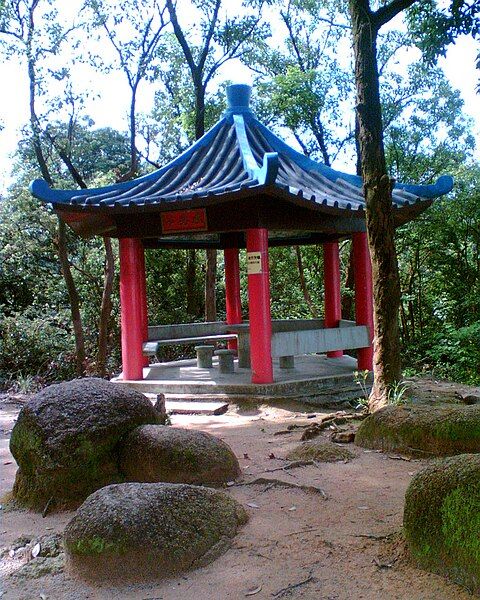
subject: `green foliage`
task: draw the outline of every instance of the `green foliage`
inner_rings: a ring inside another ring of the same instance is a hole
[[[392,384],[388,389],[387,400],[389,404],[397,405],[408,404],[409,399],[407,395],[408,389],[408,385],[401,381],[397,381]]]
[[[9,316],[3,316],[0,320],[0,382],[7,386],[10,381],[26,381],[29,376],[37,376],[39,381],[44,383],[57,380],[74,378],[75,374],[75,369],[72,337],[70,331],[70,319],[68,314],[65,310],[60,314],[39,314],[31,310],[26,310],[21,313],[13,313]]]
[[[368,409],[369,405],[369,399],[370,391],[368,381],[368,379],[370,372],[369,370],[363,370],[361,371],[354,371],[353,376],[355,384],[358,385],[362,395],[356,400],[357,408],[361,408]]]

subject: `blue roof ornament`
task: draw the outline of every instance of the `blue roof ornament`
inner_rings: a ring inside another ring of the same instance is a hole
[[[243,84],[234,84],[227,87],[227,110],[215,126],[183,153],[164,167],[144,176],[131,181],[94,189],[70,190],[51,189],[44,180],[36,180],[30,185],[33,195],[50,204],[59,212],[73,210],[112,216],[113,223],[115,213],[134,213],[184,209],[191,205],[209,207],[227,200],[245,202],[249,199],[270,197],[283,203],[290,202],[292,211],[300,207],[312,210],[312,219],[325,219],[328,214],[343,218],[362,218],[365,206],[361,177],[333,169],[302,154],[287,144],[257,120],[250,107],[251,87]],[[453,188],[453,177],[443,176],[433,185],[395,184],[391,200],[398,213],[397,224],[406,222],[430,205],[432,199],[447,193]],[[96,232],[92,224],[90,232]],[[316,227],[322,227],[319,220]]]

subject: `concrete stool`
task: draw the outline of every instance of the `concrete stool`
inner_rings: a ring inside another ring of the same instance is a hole
[[[226,374],[230,373],[234,373],[234,357],[236,353],[234,350],[223,349],[215,351],[215,355],[218,356],[220,373]]]
[[[195,346],[197,357],[197,368],[213,368],[212,360],[214,349],[214,345],[201,345],[199,346]]]
[[[282,369],[293,369],[294,367],[294,356],[292,355],[290,356],[283,356],[279,357],[279,367]]]

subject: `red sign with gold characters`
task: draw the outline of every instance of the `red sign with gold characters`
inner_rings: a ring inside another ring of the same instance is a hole
[[[161,213],[161,221],[163,233],[175,233],[189,231],[207,231],[207,220],[206,211],[203,207],[198,209],[195,209],[176,211],[165,212]]]

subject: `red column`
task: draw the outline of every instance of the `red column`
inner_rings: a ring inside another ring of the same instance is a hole
[[[328,242],[323,244],[324,264],[324,286],[325,328],[337,328],[341,319],[341,295],[340,272],[340,262],[338,241]],[[343,356],[343,350],[334,350],[327,353],[327,357],[334,358]]]
[[[370,339],[370,345],[366,348],[358,349],[358,368],[361,370],[373,370],[373,347],[372,343],[374,330],[373,317],[373,298],[372,275],[371,263],[366,233],[354,233],[353,238],[354,270],[355,290],[355,307],[356,321],[357,325],[367,325],[369,329]]]
[[[252,379],[252,383],[273,383],[273,370],[271,352],[271,333],[272,329],[271,322],[268,253],[268,232],[266,228],[248,229],[246,233],[247,255],[250,338],[250,344]]]
[[[142,247],[140,255],[140,278],[141,288],[140,292],[141,296],[141,311],[142,333],[142,341],[144,342],[148,341],[148,308],[146,286],[145,252],[142,243]],[[149,360],[148,356],[143,356],[143,366],[149,366]]]
[[[240,278],[239,251],[237,247],[233,247],[224,249],[225,279],[226,313],[226,318],[227,324],[237,324],[242,323],[242,312],[240,290]],[[228,349],[237,350],[237,340],[228,342]]]
[[[143,359],[142,344],[143,340],[142,307],[142,263],[143,247],[140,240],[131,238],[123,238],[119,240],[120,256],[120,291],[121,313],[121,331],[123,378],[127,380],[141,380],[143,376]]]

